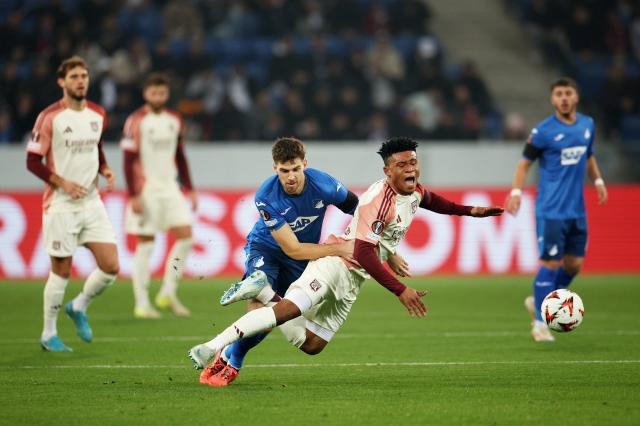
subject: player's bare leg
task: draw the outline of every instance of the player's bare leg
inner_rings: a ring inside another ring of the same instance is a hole
[[[168,256],[165,266],[163,284],[155,301],[157,306],[162,309],[171,309],[176,316],[188,316],[192,313],[177,299],[177,291],[178,283],[182,276],[187,255],[190,251],[193,244],[192,239],[192,229],[190,225],[172,227],[169,231],[175,236],[176,240]]]
[[[134,265],[132,277],[132,283],[135,301],[134,316],[140,319],[156,319],[161,317],[160,313],[153,308],[149,299],[149,286],[151,278],[151,274],[149,268],[149,262],[153,251],[155,239],[153,235],[136,235],[136,249],[134,259]]]
[[[86,313],[89,304],[107,288],[114,283],[119,271],[119,265],[116,245],[111,243],[89,242],[84,245],[93,253],[96,260],[97,267],[87,278],[81,292],[70,302],[65,305],[65,310],[67,314],[74,322],[79,337],[86,342],[91,342],[93,337],[93,333],[88,321],[88,317]]]
[[[70,276],[72,261],[72,257],[50,257],[51,261],[51,270],[44,289],[43,299],[44,321],[40,344],[43,350],[59,352],[69,352],[73,350],[64,344],[58,337],[57,328],[57,317],[63,302],[66,287]]]

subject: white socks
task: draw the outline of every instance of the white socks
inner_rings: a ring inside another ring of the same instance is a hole
[[[146,308],[150,306],[149,294],[148,290],[150,281],[149,261],[153,251],[154,245],[154,241],[137,242],[134,258],[134,267],[132,275],[132,281],[136,308]]]
[[[219,351],[226,346],[244,337],[250,337],[266,329],[273,328],[276,324],[276,317],[272,308],[264,307],[249,312],[239,319],[213,339],[203,344],[215,352]]]
[[[176,240],[167,258],[164,275],[163,284],[159,294],[162,296],[175,297],[179,280],[182,276],[186,258],[191,249],[193,242],[191,238],[185,238]]]
[[[81,293],[73,300],[73,310],[78,311],[85,312],[91,301],[100,294],[115,281],[117,275],[108,274],[97,268],[87,278]]]
[[[268,285],[263,288],[255,298],[256,300],[260,301],[263,305],[267,306],[275,304],[272,301],[272,300],[276,294],[271,285]]]
[[[50,273],[44,289],[43,303],[44,311],[44,322],[42,336],[43,341],[51,337],[57,335],[57,316],[62,306],[66,287],[68,282],[68,278],[63,278],[51,272]]]
[[[303,345],[306,340],[306,323],[307,321],[305,317],[299,316],[278,326],[278,327],[289,342],[296,347],[299,348]]]

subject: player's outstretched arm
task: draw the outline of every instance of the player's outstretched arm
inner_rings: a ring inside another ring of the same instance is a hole
[[[512,181],[512,189],[506,203],[506,209],[510,214],[515,215],[519,210],[521,202],[522,189],[526,180],[529,171],[532,164],[532,161],[525,158],[521,158],[516,167]]]
[[[477,207],[460,205],[449,200],[433,192],[430,192],[423,197],[419,207],[442,214],[465,216],[480,217],[498,216],[502,214],[504,210],[502,207],[495,206],[491,207]]]
[[[356,239],[354,254],[355,260],[379,283],[396,295],[401,303],[407,308],[410,316],[422,317],[426,314],[427,309],[421,298],[426,295],[426,291],[418,291],[406,286],[398,280],[384,268],[375,251],[376,245],[367,241]]]
[[[589,177],[593,182],[596,188],[598,195],[598,204],[601,205],[605,204],[608,200],[608,192],[605,185],[604,180],[603,180],[596,161],[595,156],[592,156],[587,159],[587,172]]]
[[[288,224],[285,224],[278,229],[270,233],[286,255],[296,260],[314,260],[322,257],[331,256],[338,256],[352,258],[353,252],[354,242],[350,241],[336,244],[323,244],[301,243],[296,236]]]

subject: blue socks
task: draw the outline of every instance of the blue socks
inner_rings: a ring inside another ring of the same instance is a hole
[[[228,359],[228,363],[233,367],[238,370],[243,366],[244,359],[249,351],[260,343],[268,334],[263,332],[250,337],[241,339],[230,345],[225,349],[224,356]]]
[[[556,276],[557,270],[554,270],[541,266],[538,271],[538,272],[533,281],[533,290],[535,310],[536,320],[542,321],[541,310],[541,305],[543,300],[546,296],[548,294],[556,288]]]
[[[556,271],[555,284],[555,289],[566,289],[569,285],[575,276],[576,275],[570,275],[562,266]]]

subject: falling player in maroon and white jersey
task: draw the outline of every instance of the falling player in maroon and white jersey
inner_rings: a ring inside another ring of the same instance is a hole
[[[74,321],[79,337],[86,342],[92,342],[93,332],[89,325],[86,311],[91,301],[115,281],[119,266],[115,235],[98,190],[98,174],[102,175],[107,181],[107,190],[113,189],[116,177],[107,164],[103,151],[101,136],[106,124],[106,115],[103,108],[85,99],[89,84],[89,73],[85,61],[76,55],[63,61],[57,71],[57,82],[63,92],[63,98],[42,111],[37,118],[27,150],[27,168],[46,183],[43,204],[43,238],[46,250],[51,260],[51,271],[44,289],[44,326],[40,342],[44,350],[60,352],[72,351],[57,336],[57,315],[63,303],[65,291],[71,271],[73,253],[78,245],[82,245],[92,251],[98,266],[88,277],[80,294],[65,305],[65,311]]]
[[[330,236],[327,243],[355,240],[353,259],[330,256],[311,261],[299,279],[292,284],[282,300],[276,303],[276,293],[263,281],[261,286],[247,278],[236,290],[234,301],[253,296],[266,306],[249,312],[210,341],[193,347],[188,353],[197,369],[203,368],[225,346],[239,339],[278,325],[289,341],[307,354],[316,354],[322,351],[346,319],[366,278],[372,277],[393,293],[406,308],[411,316],[421,317],[426,314],[426,307],[422,300],[426,292],[407,287],[383,267],[382,262],[395,252],[406,233],[419,207],[443,214],[483,217],[502,215],[503,211],[501,207],[475,207],[458,205],[426,189],[419,183],[420,171],[416,150],[417,142],[407,138],[394,138],[384,142],[378,153],[383,157],[385,178],[374,183],[361,197],[352,221],[340,237]]]
[[[160,314],[151,306],[148,289],[150,280],[149,261],[153,250],[155,233],[166,231],[172,232],[176,240],[168,256],[165,267],[163,284],[155,300],[157,306],[162,309],[171,309],[177,316],[189,316],[190,312],[177,297],[178,281],[182,275],[186,258],[192,247],[192,217],[190,209],[178,183],[179,178],[191,201],[191,207],[195,210],[197,206],[197,195],[193,189],[183,144],[183,122],[179,114],[166,108],[170,93],[169,80],[164,74],[154,73],[146,78],[143,87],[144,105],[129,116],[125,124],[121,147],[124,152],[124,168],[129,196],[126,218],[126,233],[136,236],[137,241],[132,278],[135,302],[134,316],[138,318],[159,318]]]

